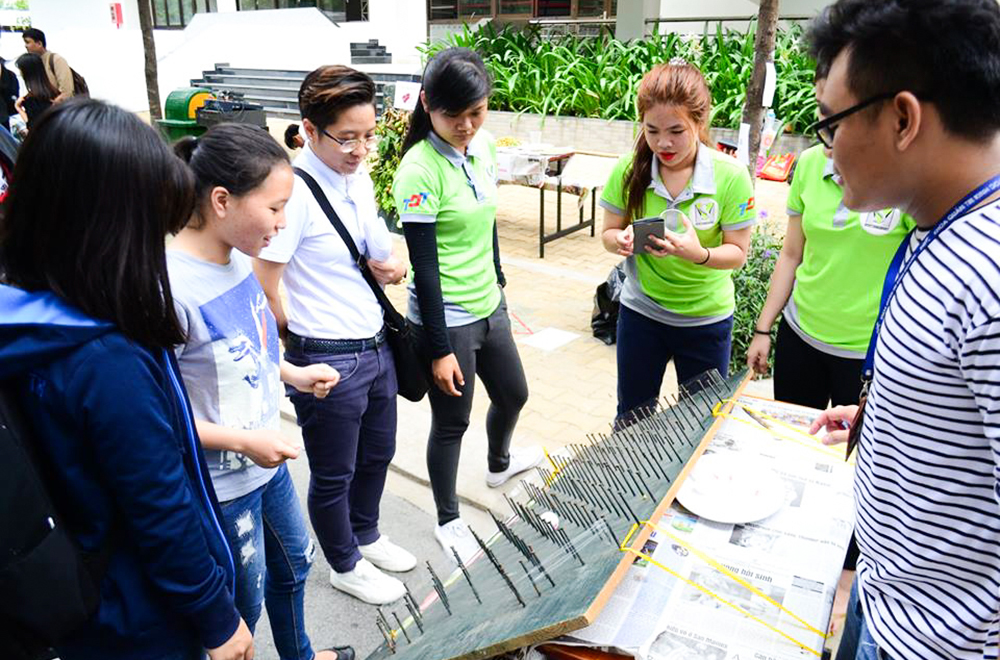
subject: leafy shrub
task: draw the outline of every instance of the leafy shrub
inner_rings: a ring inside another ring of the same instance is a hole
[[[733,273],[735,293],[735,303],[732,350],[730,364],[730,373],[746,365],[746,353],[753,339],[757,319],[766,299],[772,274],[781,248],[782,238],[772,223],[767,220],[766,212],[759,213],[759,222],[752,234],[748,257],[745,265]],[[773,368],[773,349],[768,361],[769,370]]]
[[[653,66],[679,56],[700,67],[713,91],[713,126],[736,129],[741,121],[746,89],[753,69],[756,23],[744,32],[721,27],[698,36],[653,33],[648,39],[621,42],[606,32],[599,37],[580,37],[568,35],[545,40],[536,25],[521,29],[509,25],[497,30],[490,22],[476,32],[469,29],[422,49],[427,58],[446,46],[463,46],[479,51],[494,79],[494,91],[489,105],[492,109],[542,114],[636,120],[635,96],[640,79]],[[796,26],[778,33],[775,52],[775,64],[778,76],[774,107],[777,116],[787,122],[791,130],[802,133],[814,119],[817,111],[813,91],[814,66],[802,44],[802,29]]]
[[[390,230],[398,231],[394,222],[398,217],[391,191],[393,180],[400,161],[402,144],[408,124],[410,112],[391,108],[386,108],[378,119],[375,133],[380,137],[377,152],[377,158],[373,159],[370,169],[377,205],[389,225]]]

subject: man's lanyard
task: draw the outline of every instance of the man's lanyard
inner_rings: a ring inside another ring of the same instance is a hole
[[[908,271],[919,255],[945,230],[958,218],[969,212],[984,199],[1000,190],[1000,174],[981,185],[955,205],[920,242],[913,251],[909,258],[904,260],[913,232],[908,233],[893,258],[886,275],[883,286],[878,317],[875,323],[863,367],[862,378],[862,387],[858,410],[849,428],[845,460],[848,458],[860,440],[869,389],[873,377],[874,358],[878,336],[890,302]]]
[[[866,383],[870,382],[873,376],[874,357],[878,336],[889,304],[906,274],[919,255],[945,230],[958,218],[964,215],[984,199],[1000,190],[1000,175],[997,175],[978,187],[959,202],[938,222],[928,235],[923,238],[913,251],[909,258],[904,260],[912,235],[912,231],[906,236],[893,258],[886,275],[883,286],[878,317],[874,326],[863,367],[863,379]]]

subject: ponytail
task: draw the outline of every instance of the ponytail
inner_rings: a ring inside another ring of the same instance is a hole
[[[653,153],[646,141],[644,133],[640,131],[635,144],[632,162],[625,173],[625,220],[630,223],[644,216],[645,198],[645,193],[652,179]]]
[[[292,150],[296,150],[302,146],[303,138],[300,136],[299,125],[294,123],[287,126],[284,132],[283,141],[286,147]]]
[[[410,117],[408,127],[402,145],[400,157],[404,156],[410,148],[427,137],[432,128],[430,117],[418,99],[416,106]]]
[[[197,147],[197,137],[193,136],[185,136],[177,140],[173,145],[173,152],[186,163],[190,164],[194,151]]]

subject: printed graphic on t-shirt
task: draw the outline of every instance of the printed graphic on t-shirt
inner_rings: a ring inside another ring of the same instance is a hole
[[[202,305],[199,309],[210,334],[217,375],[219,410],[219,423],[225,427],[245,429],[272,428],[278,419],[278,403],[280,399],[280,360],[278,348],[276,322],[268,306],[266,297],[251,273],[240,284],[214,299]],[[249,464],[249,459],[235,452],[221,451],[219,465],[210,467],[220,470],[237,470]]]
[[[712,228],[718,220],[719,210],[719,206],[715,199],[711,198],[700,199],[695,201],[693,207],[694,211],[692,220],[695,228],[704,230]]]
[[[890,232],[898,225],[901,220],[901,212],[897,209],[889,209],[880,211],[860,213],[860,222],[863,229],[869,233],[875,235],[884,235]]]

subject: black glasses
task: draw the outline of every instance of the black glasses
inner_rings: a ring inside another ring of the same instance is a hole
[[[826,148],[831,149],[839,122],[851,115],[873,104],[890,99],[896,96],[900,92],[892,92],[877,95],[869,98],[843,111],[830,116],[816,123],[810,128],[810,132],[814,132],[820,141]]]
[[[359,145],[364,144],[367,151],[373,151],[377,146],[380,138],[377,136],[373,136],[363,139],[348,139],[346,140],[338,138],[332,135],[324,129],[320,129],[323,134],[337,143],[340,147],[341,153],[350,153],[356,150]]]

